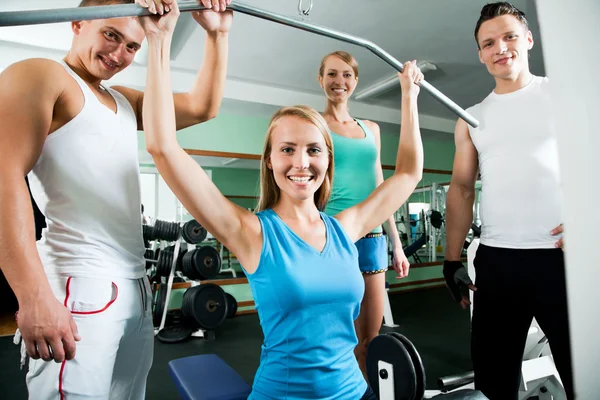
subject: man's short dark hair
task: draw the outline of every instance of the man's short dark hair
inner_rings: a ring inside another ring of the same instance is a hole
[[[479,49],[478,33],[483,22],[487,21],[500,16],[507,15],[511,15],[518,19],[528,30],[528,22],[526,18],[525,13],[520,10],[511,4],[507,2],[498,2],[486,4],[481,10],[480,17],[476,25],[474,33],[475,39]]]

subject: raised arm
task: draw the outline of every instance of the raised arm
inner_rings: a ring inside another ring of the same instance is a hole
[[[336,216],[342,224],[352,240],[356,241],[389,218],[409,197],[422,177],[423,161],[423,148],[420,133],[417,108],[417,100],[419,88],[415,83],[424,78],[414,61],[405,63],[403,73],[398,73],[402,89],[402,119],[399,143],[394,174],[375,189],[371,195],[362,202],[341,212]]]
[[[204,54],[202,60],[202,65],[189,92],[183,93],[170,93],[174,100],[176,128],[178,130],[201,123],[216,117],[221,105],[225,85],[228,56],[228,38],[232,20],[232,10],[224,11],[224,7],[229,4],[232,0],[221,0],[220,12],[211,11],[193,12],[192,14],[197,23],[201,25],[205,32]],[[143,131],[143,122],[142,113],[144,97],[144,92],[121,86],[115,86],[114,89],[122,93],[132,105],[138,118],[138,129]],[[157,4],[156,8],[173,7],[174,0],[152,0]],[[219,5],[219,1],[197,0],[199,4],[206,7]],[[138,4],[147,7],[146,3],[154,4],[149,0],[135,0]]]
[[[61,362],[65,359],[72,359],[75,355],[75,340],[79,340],[76,326],[69,312],[56,298],[51,289],[36,248],[33,210],[25,178],[37,162],[52,124],[54,108],[61,94],[60,79],[55,79],[60,73],[61,66],[49,60],[26,60],[9,67],[0,74],[0,143],[2,154],[0,158],[0,243],[2,247],[0,254],[0,267],[17,298],[19,306],[18,326],[30,357]]]
[[[147,150],[152,156],[157,169],[173,192],[192,216],[227,247],[233,251],[247,270],[253,273],[253,261],[257,261],[258,257],[253,258],[254,252],[260,253],[260,246],[256,245],[262,241],[260,224],[256,216],[225,198],[199,165],[181,148],[176,139],[176,132],[173,95],[171,97],[170,60],[170,45],[172,37],[172,27],[176,22],[178,11],[176,3],[169,16],[162,18],[170,18],[172,24],[166,32],[161,32],[148,36],[149,53],[146,91],[143,114]]]
[[[397,278],[402,278],[407,277],[410,264],[403,251],[403,247],[398,232],[395,220],[394,219],[394,213],[382,224],[385,231],[392,246],[392,268],[397,272]],[[373,133],[376,144],[378,150],[378,154],[375,169],[376,167],[376,181],[378,186],[384,182],[384,176],[380,158],[381,150],[381,139],[379,126],[371,121],[369,127]]]

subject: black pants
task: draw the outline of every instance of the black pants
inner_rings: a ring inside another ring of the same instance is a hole
[[[521,364],[528,331],[534,317],[548,339],[555,363],[569,399],[574,399],[573,391],[567,301],[564,271],[564,257],[561,249],[511,249],[497,248],[479,245],[474,262],[476,277],[473,310],[471,347],[476,389],[480,390],[491,400],[516,400],[521,377]]]

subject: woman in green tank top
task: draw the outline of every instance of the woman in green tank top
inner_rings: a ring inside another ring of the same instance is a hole
[[[358,64],[352,55],[342,51],[337,51],[324,56],[319,71],[319,82],[324,91],[327,102],[323,116],[327,122],[332,135],[334,150],[334,173],[333,186],[330,199],[325,210],[327,214],[334,215],[361,202],[371,194],[384,180],[380,159],[380,127],[374,122],[355,119],[350,115],[347,103],[358,83]],[[360,367],[366,377],[366,354],[368,345],[372,339],[378,335],[382,322],[386,297],[385,278],[388,267],[388,244],[380,226],[355,243],[359,253],[359,263],[365,282],[365,292],[359,317],[354,321],[359,342],[355,352]],[[393,216],[383,224],[393,249],[392,266],[397,273],[397,278],[407,277],[410,264],[404,254]]]

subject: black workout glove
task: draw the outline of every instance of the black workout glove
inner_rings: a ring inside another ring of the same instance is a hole
[[[451,261],[445,260],[443,266],[443,272],[446,283],[454,299],[459,303],[464,295],[468,297],[469,286],[473,283],[470,278],[467,271],[462,262],[458,261]]]

